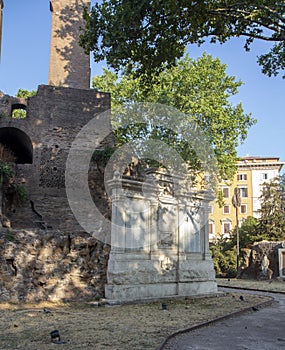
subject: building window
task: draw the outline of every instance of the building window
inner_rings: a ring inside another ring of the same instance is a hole
[[[223,187],[222,189],[223,197],[225,198],[229,198],[230,196],[230,188],[228,187]]]
[[[248,188],[246,187],[239,187],[240,195],[240,196],[244,198],[244,197],[248,197]]]
[[[210,234],[214,234],[214,224],[213,223],[209,223],[208,226],[208,233]]]
[[[261,173],[261,180],[268,180],[268,173]]]
[[[247,214],[247,205],[246,204],[242,204],[240,207],[240,213],[243,214]]]
[[[223,207],[223,214],[230,214],[230,205],[226,205],[224,206]]]
[[[238,174],[237,176],[237,180],[240,181],[246,181],[247,179],[247,174]]]
[[[227,222],[224,222],[222,226],[223,232],[224,235],[228,235],[231,231],[231,223]]]

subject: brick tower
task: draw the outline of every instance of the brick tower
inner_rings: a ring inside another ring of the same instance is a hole
[[[77,88],[80,89],[90,89],[90,60],[89,55],[86,55],[78,43],[80,32],[80,27],[84,27],[83,14],[84,7],[90,8],[90,0],[50,0],[50,9],[52,13],[52,22],[50,48],[50,60],[48,81],[49,85]]]

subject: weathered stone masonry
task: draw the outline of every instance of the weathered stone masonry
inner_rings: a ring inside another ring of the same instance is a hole
[[[106,265],[103,269],[100,259],[90,260],[80,257],[84,249],[96,251],[106,263],[109,248],[97,242],[88,234],[84,232],[75,219],[68,204],[65,189],[65,163],[72,142],[81,128],[93,118],[97,120],[93,136],[101,140],[101,135],[111,130],[109,117],[100,113],[110,109],[110,94],[87,90],[40,85],[38,89],[37,95],[27,99],[19,99],[1,94],[0,99],[0,141],[14,152],[17,158],[16,163],[17,179],[27,188],[28,200],[20,207],[11,204],[6,213],[11,221],[12,229],[2,235],[1,255],[5,261],[2,266],[12,266],[12,260],[17,272],[17,286],[13,285],[13,299],[34,298],[51,298],[55,294],[44,292],[46,286],[54,283],[48,282],[36,284],[43,274],[55,281],[64,278],[71,278],[69,274],[73,271],[70,266],[76,263],[79,270],[86,270],[86,266],[92,261],[94,265],[88,271],[100,271],[102,282],[98,281],[96,287],[91,288],[91,279],[82,277],[85,281],[81,286],[86,297],[95,297],[100,292],[102,296],[106,275]],[[104,192],[103,175],[91,164],[90,190],[104,216],[110,215],[107,199],[104,202]],[[26,119],[14,119],[10,117],[14,108],[26,109]],[[39,251],[33,254],[28,252],[39,247],[45,248],[46,244],[50,245],[49,254],[44,253],[44,259]],[[112,144],[112,134],[100,143],[99,149]],[[29,278],[25,277],[31,265],[39,266],[39,260],[42,268],[37,267]],[[2,290],[6,290],[5,281],[9,270],[4,268],[2,282]],[[66,253],[65,242],[69,240],[74,243],[69,244],[73,246],[72,253]],[[65,269],[55,267],[56,264],[61,265],[62,261],[68,261]],[[76,298],[76,292],[73,296],[72,287],[65,297]],[[45,271],[48,266],[53,266],[54,270],[46,275]],[[16,236],[15,241],[9,243],[9,235]],[[82,240],[82,250],[75,242]],[[26,259],[18,258],[18,252],[21,256],[27,254]],[[2,296],[6,300],[8,295],[6,291]],[[25,297],[21,291],[24,287],[26,291]],[[48,239],[55,244],[47,243]],[[23,284],[19,283],[22,278]],[[29,289],[34,292],[28,293]]]
[[[19,210],[13,209],[9,214],[14,228],[27,228],[34,227],[39,220],[50,228],[65,230],[70,229],[80,229],[72,214],[67,202],[65,190],[65,165],[68,152],[72,142],[80,130],[88,121],[96,116],[98,120],[98,127],[94,134],[100,139],[103,129],[110,128],[110,120],[102,120],[100,113],[109,109],[109,94],[99,93],[93,90],[86,90],[47,86],[43,85],[39,87],[37,95],[28,99],[27,104],[27,115],[25,119],[18,120],[10,117],[11,111],[17,102],[24,102],[4,95],[0,100],[0,142],[9,147],[15,154],[18,159],[17,169],[18,175],[26,185],[29,194],[29,198],[33,205]],[[104,147],[110,140],[100,146]]]
[[[84,8],[90,8],[90,1],[86,0],[50,0],[50,8],[52,15],[52,22],[50,46],[50,57],[49,76],[48,81],[49,85],[62,86],[85,89],[89,89],[90,85],[90,58],[79,45],[80,28],[84,26],[83,13]]]
[[[0,142],[12,151],[17,158],[15,168],[17,174],[16,181],[25,186],[28,196],[27,201],[19,207],[12,197],[4,201],[4,214],[9,218],[12,227],[0,229],[0,300],[28,300],[83,299],[103,296],[109,251],[109,246],[98,241],[80,227],[74,217],[67,200],[65,185],[65,166],[70,147],[78,132],[92,119],[96,117],[96,127],[93,131],[94,138],[101,141],[97,148],[102,148],[114,142],[111,134],[102,140],[102,135],[108,135],[111,131],[109,116],[101,113],[110,109],[110,97],[108,93],[100,93],[90,89],[90,60],[78,43],[80,28],[84,26],[83,15],[84,8],[90,8],[90,0],[50,0],[50,7],[52,18],[48,85],[40,85],[36,96],[26,99],[20,99],[6,95],[0,91]],[[103,175],[91,160],[88,179],[91,196],[103,215],[110,218],[110,206],[105,195]],[[15,119],[11,117],[14,109],[26,110],[26,119]],[[0,0],[0,14],[2,15],[3,0]]]
[[[56,230],[17,230],[1,229],[0,236],[0,301],[8,301],[12,302],[50,300],[48,301],[67,300],[87,300],[102,297],[106,280],[106,273],[109,251],[110,247],[83,232],[75,232],[69,233]]]

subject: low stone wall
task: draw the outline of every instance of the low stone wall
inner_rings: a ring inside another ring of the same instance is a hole
[[[0,232],[0,302],[5,301],[13,302],[28,301],[88,300],[104,296],[104,287],[106,283],[106,274],[110,247],[84,232],[63,233],[53,230],[15,230],[2,228]]]

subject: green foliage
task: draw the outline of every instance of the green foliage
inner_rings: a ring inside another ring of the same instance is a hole
[[[237,243],[236,234],[236,229],[234,229],[230,238],[222,238],[218,240],[215,244],[210,247],[211,251],[217,276],[222,277],[235,277],[237,273],[236,268],[236,247]],[[261,240],[265,238],[259,234],[258,229],[258,220],[253,217],[248,217],[243,223],[239,229],[239,243],[240,249],[249,247],[251,245],[256,242]],[[242,260],[240,257],[240,262]]]
[[[37,91],[33,90],[29,91],[30,90],[20,89],[19,89],[16,94],[16,97],[19,98],[26,98],[34,96],[37,94]]]
[[[223,197],[223,192],[220,190],[217,192],[216,201],[218,204],[221,209],[225,204],[224,195]]]
[[[245,220],[239,228],[239,242],[240,248],[247,248],[255,242],[257,242],[267,238],[266,235],[261,233],[258,229],[258,219],[250,216],[245,219]],[[236,246],[236,227],[233,231],[233,234],[231,239],[228,243],[229,247],[232,246]]]
[[[244,47],[248,52],[253,41],[260,40],[271,42],[272,46],[268,53],[261,55],[258,59],[258,63],[263,66],[263,73],[274,76],[284,69],[285,61],[285,6],[284,1],[268,0],[256,0],[246,1],[224,0],[205,1],[167,0],[162,2],[158,0],[103,0],[94,5],[89,15],[87,9],[84,16],[87,25],[81,36],[80,43],[87,52],[93,51],[96,62],[106,59],[108,65],[116,70],[134,71],[139,75],[146,77],[146,81],[153,80],[153,74],[175,65],[176,60],[184,55],[186,45],[193,43],[202,44],[208,37],[212,43],[218,42],[223,43],[233,37],[245,36],[246,40]]]
[[[14,177],[15,174],[13,169],[10,163],[0,162],[0,185],[2,185],[4,181],[6,181],[13,177]]]
[[[8,181],[9,179],[14,177],[14,170],[11,163],[15,162],[15,157],[11,150],[7,148],[7,147],[0,143],[0,186],[2,186],[4,181]]]
[[[261,203],[260,218],[247,217],[239,229],[239,243],[240,249],[249,247],[255,243],[263,240],[272,241],[281,241],[285,239],[285,175],[282,175],[281,177],[274,179],[269,182],[264,184],[264,188],[261,197]],[[218,276],[229,277],[231,271],[234,272],[236,261],[236,247],[237,243],[236,228],[232,231],[231,238],[218,240],[211,248],[215,268]]]
[[[210,249],[212,256],[217,277],[235,277],[237,272],[236,269],[236,254],[235,250],[224,249],[223,245],[218,245],[218,244],[210,247]]]
[[[20,184],[16,186],[16,196],[17,204],[20,205],[24,204],[27,201],[28,195],[26,188],[23,184]]]
[[[14,165],[16,159],[12,151],[8,148],[2,144],[0,144],[0,193],[1,201],[3,200],[2,196],[6,194],[6,191],[13,192],[16,196],[16,200],[18,204],[22,204],[26,201],[27,197],[27,192],[25,186],[21,184],[16,184],[16,177]],[[1,208],[3,203],[0,203]]]
[[[262,194],[260,198],[261,202],[260,217],[258,224],[258,231],[268,240],[276,241],[285,239],[285,175],[276,178],[267,183],[263,183],[263,189]]]
[[[93,152],[92,159],[95,162],[99,165],[103,167],[105,167],[111,157],[114,152],[114,148],[110,147],[106,147],[105,149],[96,150]]]
[[[12,112],[12,118],[15,119],[22,119],[26,118],[26,110],[24,109],[14,109]]]
[[[93,87],[98,90],[110,92],[112,97],[112,109],[124,105],[130,105],[134,102],[148,102],[164,104],[175,108],[185,114],[185,118],[178,127],[182,130],[187,130],[187,126],[196,122],[212,145],[219,164],[220,174],[222,178],[230,178],[236,173],[236,147],[245,140],[248,130],[255,122],[251,115],[245,114],[241,103],[235,106],[230,103],[229,98],[237,94],[242,82],[233,77],[226,74],[226,65],[222,64],[220,60],[205,54],[196,60],[190,59],[188,55],[178,61],[176,66],[162,71],[156,78],[157,83],[146,87],[142,78],[137,78],[131,73],[126,73],[120,76],[105,69],[103,75],[94,77],[92,83]],[[152,128],[148,125],[129,124],[124,127],[116,129],[117,121],[113,120],[113,128],[116,134],[116,144],[120,145],[136,138],[157,138],[174,147],[186,162],[191,163],[194,169],[199,170],[199,163],[195,159],[195,155],[185,140],[181,140],[180,135],[176,134],[170,130],[156,128]]]
[[[15,236],[13,231],[7,230],[9,231],[5,234],[5,238],[7,241],[14,242],[15,240]]]
[[[19,89],[16,95],[17,98],[25,98],[25,99],[32,96],[36,95],[37,92],[33,90],[31,91],[30,91],[23,89]],[[17,119],[22,119],[26,117],[26,110],[24,109],[18,108],[20,109],[14,109],[12,112],[12,118]]]

